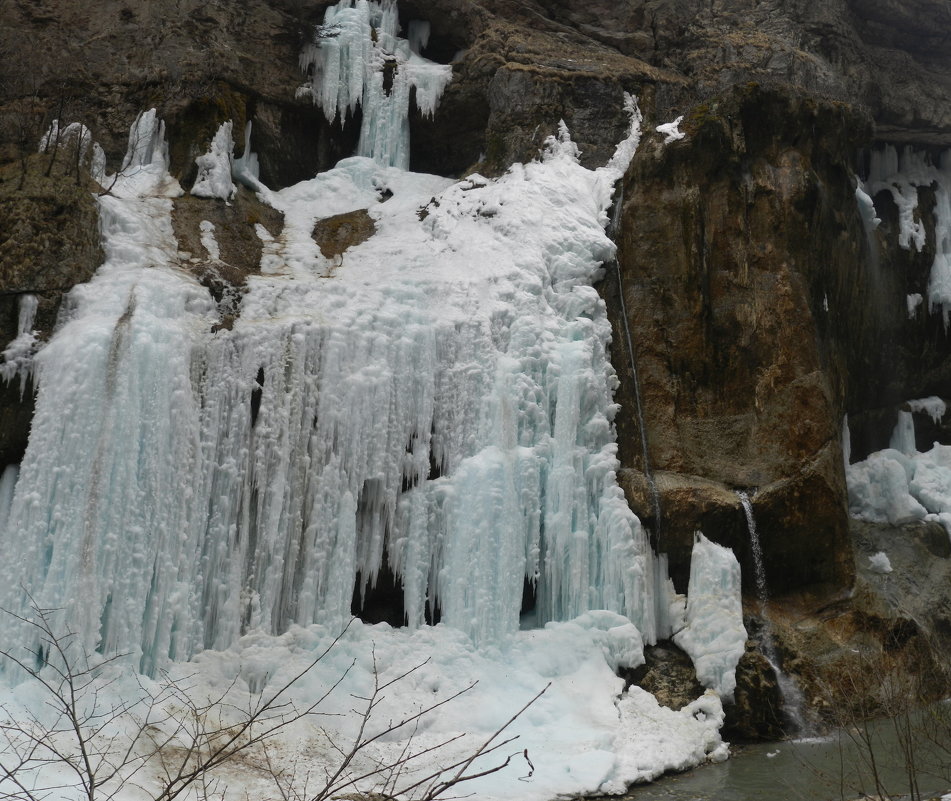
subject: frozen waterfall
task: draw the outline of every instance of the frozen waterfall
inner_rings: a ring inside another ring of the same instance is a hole
[[[301,68],[311,74],[311,84],[302,88],[301,93],[310,94],[331,123],[339,116],[342,123],[360,107],[362,116],[358,155],[373,158],[381,164],[409,169],[409,115],[411,96],[421,113],[431,116],[452,76],[451,66],[438,64],[420,56],[418,51],[429,39],[429,23],[410,22],[409,39],[398,37],[399,21],[395,0],[342,0],[328,9],[315,41],[301,55]]]
[[[404,172],[358,156],[308,182],[263,197],[286,214],[280,242],[267,233],[265,273],[250,280],[234,330],[212,330],[219,312],[207,291],[181,269],[170,221],[172,198],[181,191],[167,172],[162,125],[151,111],[133,125],[127,168],[100,203],[106,261],[92,281],[71,292],[65,322],[34,360],[39,393],[32,434],[2,536],[4,548],[20,554],[2,568],[2,606],[28,616],[30,604],[62,610],[62,625],[79,633],[87,650],[133,653],[146,673],[207,648],[225,648],[251,628],[278,633],[295,624],[341,624],[349,615],[355,581],[372,586],[385,559],[400,580],[409,626],[421,625],[429,608],[480,643],[517,631],[524,582],[535,585],[538,621],[570,619],[590,609],[609,609],[629,617],[647,641],[655,640],[655,556],[615,481],[614,374],[605,351],[611,332],[603,302],[591,285],[614,249],[603,228],[618,165],[592,172],[581,167],[566,130],[550,141],[544,161],[517,167],[496,182],[473,176],[461,182]],[[367,207],[378,226],[376,235],[331,265],[309,237],[316,218]],[[30,645],[33,641],[8,618],[2,634]]]

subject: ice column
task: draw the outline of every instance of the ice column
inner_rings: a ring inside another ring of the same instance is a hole
[[[674,635],[674,642],[692,657],[699,682],[716,691],[721,697],[731,698],[736,685],[735,669],[745,649],[747,634],[742,621],[741,584],[739,563],[730,549],[716,544],[697,532],[692,553],[686,612],[686,626]]]

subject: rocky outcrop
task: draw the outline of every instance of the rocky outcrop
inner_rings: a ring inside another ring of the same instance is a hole
[[[333,259],[342,257],[346,250],[359,244],[370,238],[376,230],[376,225],[366,209],[360,209],[355,211],[336,215],[318,220],[315,225],[313,236],[324,258]]]
[[[78,183],[68,170],[65,157],[51,164],[46,155],[33,155],[24,161],[0,167],[0,344],[4,347],[17,336],[20,298],[28,293],[38,300],[34,327],[42,338],[48,336],[53,329],[63,296],[76,284],[89,280],[102,260],[98,231],[98,213],[94,199],[84,181]],[[0,464],[18,463],[26,447],[33,411],[33,389],[17,380],[7,383],[0,380]]]
[[[951,145],[951,58],[943,44],[951,21],[938,1],[857,3],[852,0],[750,3],[745,0],[627,0],[623,2],[564,0],[401,0],[401,17],[430,21],[433,30],[426,56],[453,65],[454,79],[434,120],[414,118],[413,167],[444,174],[457,174],[477,164],[486,172],[503,171],[512,160],[529,159],[564,117],[589,163],[603,162],[626,125],[620,102],[623,90],[637,93],[651,118],[666,120],[734,85],[752,81],[770,85],[794,85],[811,94],[864,106],[872,112],[880,139],[934,146]],[[242,4],[124,0],[97,0],[80,8],[64,0],[45,0],[39,3],[9,2],[0,36],[0,128],[0,152],[13,159],[27,106],[28,126],[39,127],[53,116],[85,119],[114,161],[120,157],[128,124],[139,110],[156,105],[169,127],[173,171],[187,188],[193,176],[193,162],[221,121],[233,119],[236,133],[253,120],[252,146],[260,157],[263,179],[271,186],[287,185],[328,166],[354,149],[357,124],[329,125],[310,100],[294,98],[300,81],[298,57],[329,1],[253,0]]]
[[[922,523],[894,526],[850,521],[855,550],[855,585],[853,591],[829,599],[801,592],[769,605],[770,622],[785,660],[784,669],[796,678],[816,719],[845,726],[869,714],[900,714],[911,705],[946,695],[951,672],[947,657],[951,640],[951,552],[946,531],[935,523]],[[889,573],[876,568],[871,557],[884,551],[892,568]]]
[[[632,365],[636,365],[651,470],[714,481],[731,488],[758,489],[752,500],[763,542],[768,582],[776,591],[815,582],[847,583],[850,572],[843,470],[839,435],[844,404],[842,356],[821,322],[838,298],[830,297],[827,283],[859,269],[864,234],[855,200],[850,161],[868,128],[866,120],[846,105],[818,103],[795,93],[748,85],[694,109],[682,124],[687,138],[667,144],[655,136],[640,149],[625,181],[619,261],[635,354],[615,351],[615,364],[623,380],[618,398],[625,407],[634,409]],[[664,511],[665,501],[681,516],[681,504],[662,489],[660,530],[677,572],[685,570],[676,555],[687,554],[689,531]],[[643,467],[635,414],[619,419],[623,462]],[[733,520],[726,528],[703,529],[744,554],[745,530],[737,526],[736,502],[728,498]],[[649,519],[652,511],[632,495],[637,511]]]

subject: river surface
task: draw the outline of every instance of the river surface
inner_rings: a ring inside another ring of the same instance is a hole
[[[868,758],[869,748],[858,747],[854,741],[864,736],[864,730],[852,729],[852,737],[845,729],[824,737],[733,747],[733,757],[721,764],[705,766],[683,774],[667,777],[652,784],[631,789],[623,798],[635,801],[835,801],[860,798],[862,794],[875,795],[876,788]],[[922,798],[930,798],[951,790],[951,741],[947,724],[951,718],[951,708],[944,707],[942,720],[946,723],[938,737],[941,745],[937,747],[919,738],[914,749],[918,787]],[[881,787],[896,798],[909,795],[909,783],[901,742],[891,721],[878,721],[870,725],[868,735],[874,746],[875,763]]]

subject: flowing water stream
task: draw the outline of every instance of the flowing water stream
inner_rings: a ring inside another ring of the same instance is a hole
[[[807,731],[807,724],[803,711],[803,696],[794,679],[781,669],[768,611],[768,589],[764,565],[762,548],[756,526],[750,497],[744,490],[737,493],[745,513],[753,558],[755,582],[761,625],[758,637],[761,652],[773,669],[782,698],[784,713],[792,729],[797,732]]]
[[[878,792],[869,765],[869,749],[858,746],[847,730],[838,730],[830,735],[734,748],[733,756],[724,763],[705,766],[683,774],[667,777],[652,784],[632,789],[623,797],[632,801],[698,801],[709,799],[721,801],[819,801],[862,798],[864,794],[874,796]],[[878,720],[871,723],[869,733],[874,749],[880,787],[896,798],[908,795],[909,780],[902,754],[904,742],[896,735],[892,720]],[[916,760],[918,767],[915,777],[921,797],[929,798],[951,789],[951,770],[947,765],[949,743],[936,747],[923,737],[916,742]]]

